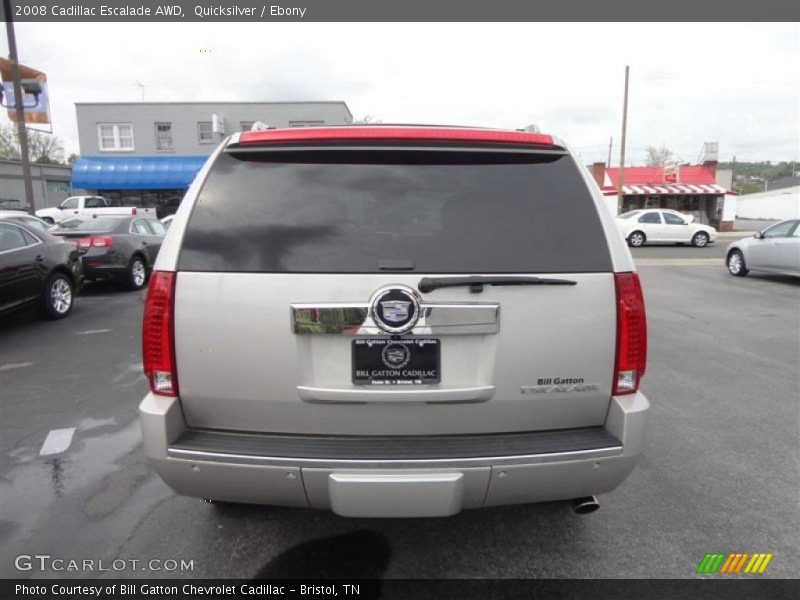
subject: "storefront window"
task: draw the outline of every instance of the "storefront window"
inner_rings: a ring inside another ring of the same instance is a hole
[[[680,197],[680,204],[676,207],[678,210],[689,211],[696,211],[700,210],[700,196],[696,195],[685,195]]]
[[[661,196],[652,195],[646,197],[644,208],[661,208]]]
[[[625,212],[632,210],[638,209],[642,208],[641,197],[633,196],[623,196],[622,211]]]

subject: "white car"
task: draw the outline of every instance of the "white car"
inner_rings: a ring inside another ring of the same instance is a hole
[[[717,239],[717,231],[713,227],[693,222],[694,218],[676,211],[667,209],[643,209],[629,211],[618,216],[615,221],[630,247],[639,247],[647,243],[690,243],[696,247],[704,247]]]

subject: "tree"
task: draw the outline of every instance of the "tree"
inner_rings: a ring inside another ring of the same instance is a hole
[[[29,159],[32,163],[45,164],[62,164],[64,160],[64,149],[63,142],[54,135],[32,129],[27,129]],[[19,137],[16,124],[10,123],[0,127],[0,159],[11,160],[19,160],[21,155]]]
[[[366,114],[361,117],[354,119],[352,123],[355,124],[379,124],[383,122],[379,119],[376,119],[372,114]]]
[[[70,165],[74,164],[78,157],[75,153],[71,153],[68,157],[66,163],[66,164]]]
[[[662,166],[674,160],[673,152],[667,148],[665,144],[663,144],[659,147],[653,146],[648,146],[646,150],[646,162],[647,166],[657,167]]]

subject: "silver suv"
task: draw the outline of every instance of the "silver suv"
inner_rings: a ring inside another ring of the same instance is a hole
[[[143,362],[151,390],[140,405],[145,450],[156,472],[178,493],[221,501],[318,508],[353,517],[449,516],[463,509],[554,500],[573,500],[577,513],[596,509],[595,494],[611,491],[633,470],[642,450],[649,403],[639,389],[646,362],[646,326],[642,291],[629,251],[591,177],[559,139],[539,133],[446,127],[354,126],[246,132],[228,137],[205,164],[181,204],[155,264],[144,311]]]

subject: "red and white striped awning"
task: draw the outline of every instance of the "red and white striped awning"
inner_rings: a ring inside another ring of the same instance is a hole
[[[716,195],[725,194],[726,190],[721,186],[714,184],[663,184],[661,185],[623,185],[623,193],[626,195],[692,195],[711,194]]]

